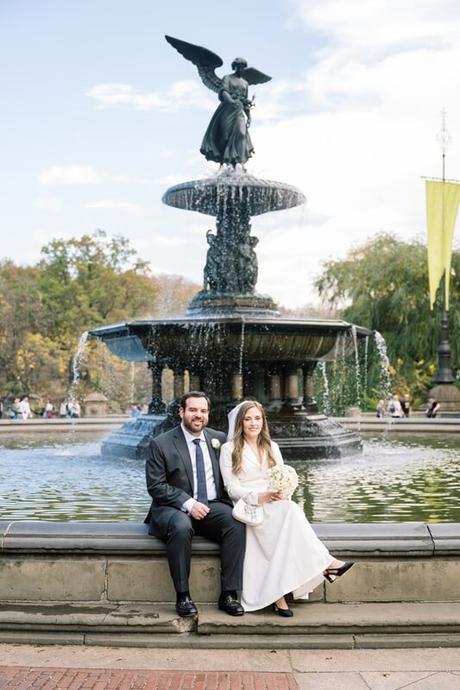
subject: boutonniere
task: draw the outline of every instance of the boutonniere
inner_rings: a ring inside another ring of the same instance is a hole
[[[214,449],[219,449],[221,445],[220,441],[216,438],[212,438],[214,439],[211,439],[211,444]]]

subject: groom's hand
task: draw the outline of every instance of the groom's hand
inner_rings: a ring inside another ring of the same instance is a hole
[[[209,512],[210,508],[206,505],[197,501],[196,501],[190,511],[190,515],[197,520],[203,519]]]

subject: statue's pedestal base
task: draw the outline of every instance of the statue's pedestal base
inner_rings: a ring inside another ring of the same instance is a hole
[[[438,384],[429,391],[429,397],[430,397],[436,400],[440,403],[440,408],[438,416],[442,416],[446,413],[454,414],[455,413],[460,416],[460,390],[452,383],[446,383],[442,384]]]
[[[248,295],[246,294],[230,294],[216,293],[209,291],[201,291],[194,297],[189,306],[186,313],[186,316],[210,314],[224,315],[233,314],[254,314],[273,317],[279,316],[275,303],[269,296],[257,294]]]

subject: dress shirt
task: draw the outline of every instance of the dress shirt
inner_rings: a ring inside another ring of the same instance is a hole
[[[192,466],[194,483],[193,488],[194,492],[193,497],[189,499],[183,504],[182,509],[189,514],[193,506],[196,501],[197,493],[196,453],[196,446],[193,441],[200,438],[200,445],[203,455],[206,477],[206,481],[208,500],[211,501],[216,499],[217,495],[216,487],[213,473],[212,464],[208,447],[203,430],[199,436],[195,436],[188,431],[181,422],[181,428],[184,434],[185,439],[190,457]]]

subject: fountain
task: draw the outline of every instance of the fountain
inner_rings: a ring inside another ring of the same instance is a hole
[[[169,43],[196,66],[205,84],[219,93],[220,103],[204,137],[201,149],[206,158],[220,163],[219,173],[207,178],[190,181],[171,187],[163,196],[163,202],[174,207],[216,217],[216,232],[207,231],[208,247],[203,279],[203,288],[192,300],[185,315],[177,319],[132,321],[91,330],[90,335],[102,340],[115,355],[129,361],[147,361],[152,377],[152,398],[148,414],[130,421],[103,443],[103,452],[142,457],[151,437],[176,423],[177,401],[184,392],[186,374],[191,389],[204,389],[212,399],[210,426],[225,429],[228,410],[240,400],[253,396],[265,405],[272,433],[285,454],[302,458],[349,455],[362,449],[360,437],[319,412],[314,397],[312,376],[317,363],[333,359],[339,340],[345,352],[355,352],[358,338],[365,337],[369,331],[344,321],[329,319],[293,319],[281,317],[271,297],[256,292],[258,268],[255,247],[259,239],[251,234],[251,217],[302,205],[306,198],[298,189],[283,183],[259,179],[247,173],[244,166],[253,152],[248,130],[252,102],[247,97],[248,84],[263,83],[271,79],[238,57],[232,65],[233,74],[220,78],[213,71],[223,63],[218,56],[203,48],[166,36]],[[161,375],[165,366],[173,370],[175,403],[166,412],[161,391]]]

